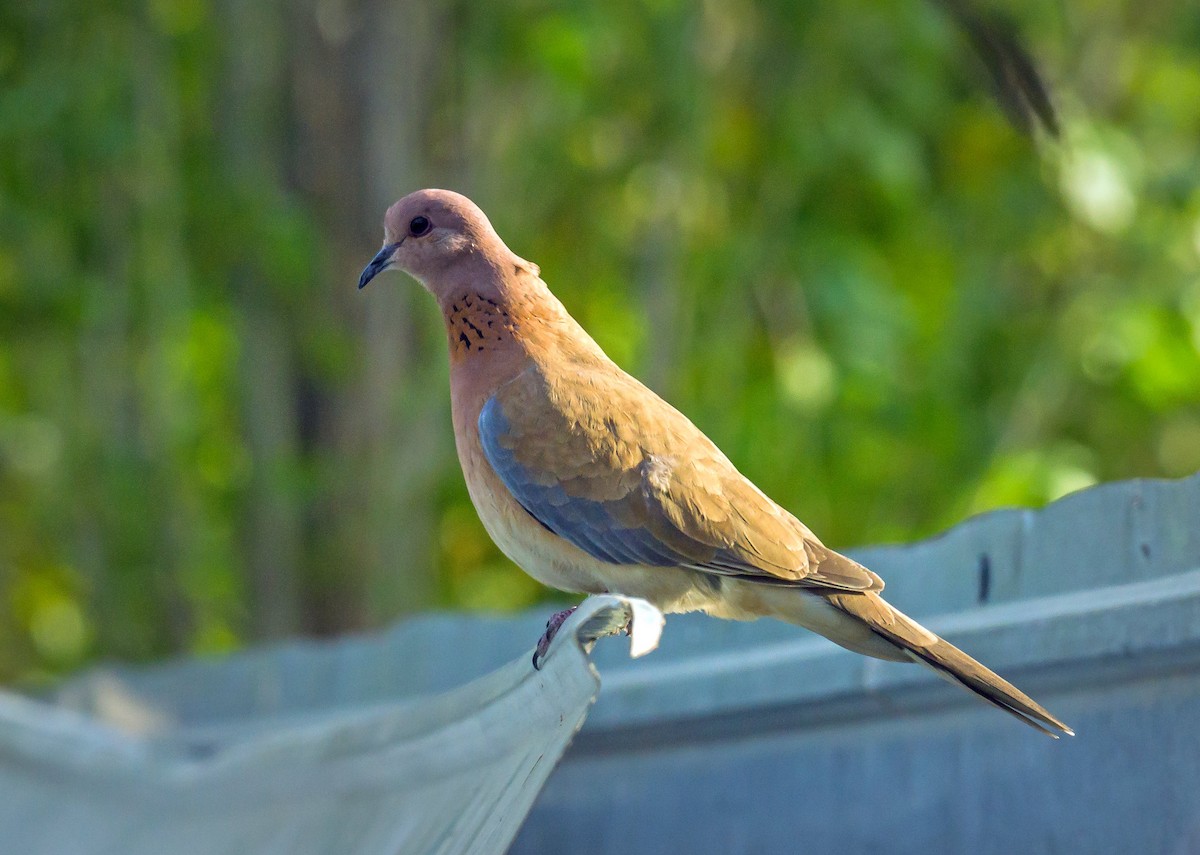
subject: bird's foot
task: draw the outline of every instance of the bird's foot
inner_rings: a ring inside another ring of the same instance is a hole
[[[579,607],[574,606],[555,613],[546,623],[546,630],[538,641],[532,660],[534,670],[540,670],[551,643],[562,625],[575,611]]]

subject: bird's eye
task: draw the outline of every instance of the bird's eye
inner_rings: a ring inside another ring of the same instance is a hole
[[[432,225],[429,219],[423,216],[416,216],[410,222],[409,229],[412,236],[418,237],[426,234],[431,230]]]

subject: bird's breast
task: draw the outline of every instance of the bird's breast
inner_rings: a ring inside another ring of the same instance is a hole
[[[605,589],[588,566],[595,560],[543,527],[517,502],[486,459],[478,433],[479,413],[487,399],[481,391],[473,394],[469,384],[456,385],[452,397],[454,427],[456,446],[469,495],[480,519],[489,535],[505,555],[538,581],[561,590],[585,593],[601,593]]]

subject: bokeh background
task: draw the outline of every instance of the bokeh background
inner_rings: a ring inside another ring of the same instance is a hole
[[[1200,468],[1200,6],[1190,0],[997,0],[1051,81],[1064,125],[1061,141],[1018,133],[990,95],[985,67],[944,8],[917,0],[680,0],[383,2],[379,0],[16,0],[0,4],[0,680],[32,684],[99,658],[144,659],[179,652],[216,653],[269,638],[370,628],[425,608],[515,609],[552,597],[502,558],[477,522],[458,473],[449,421],[444,337],[431,299],[397,273],[355,292],[357,273],[378,248],[386,204],[422,185],[456,188],[479,201],[514,251],[540,264],[545,279],[612,356],[691,416],[763,488],[837,547],[926,537],[970,514],[1003,505],[1037,505],[1100,480],[1185,474]]]

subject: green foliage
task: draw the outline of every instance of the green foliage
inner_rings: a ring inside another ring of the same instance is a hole
[[[1006,125],[962,36],[933,4],[848,1],[517,3],[440,6],[433,51],[447,67],[403,84],[439,99],[429,116],[401,116],[429,160],[406,171],[469,192],[615,358],[694,418],[750,477],[835,546],[921,537],[995,505],[1036,505],[1098,480],[1191,473],[1200,465],[1200,8],[1185,2],[1086,4],[1065,21],[1057,7],[1025,2],[1010,8],[1055,82],[1066,124],[1063,143],[1027,141]],[[394,31],[346,16],[341,4],[261,4],[275,30],[233,26],[235,2],[45,2],[0,6],[0,677],[38,679],[101,657],[139,658],[180,650],[219,651],[268,633],[345,630],[431,604],[424,593],[379,597],[400,576],[437,577],[433,604],[487,608],[523,607],[547,595],[501,557],[475,519],[448,443],[443,353],[427,306],[403,318],[377,289],[367,310],[348,291],[379,233],[354,221],[366,195],[343,164],[386,160],[354,122],[381,76],[402,74],[385,60],[356,76],[362,56],[385,56]],[[363,343],[366,311],[383,324],[406,325],[404,368],[382,387],[363,380],[374,354]],[[371,420],[391,415],[387,465],[368,455]],[[381,505],[404,512],[383,520],[367,513]]]

